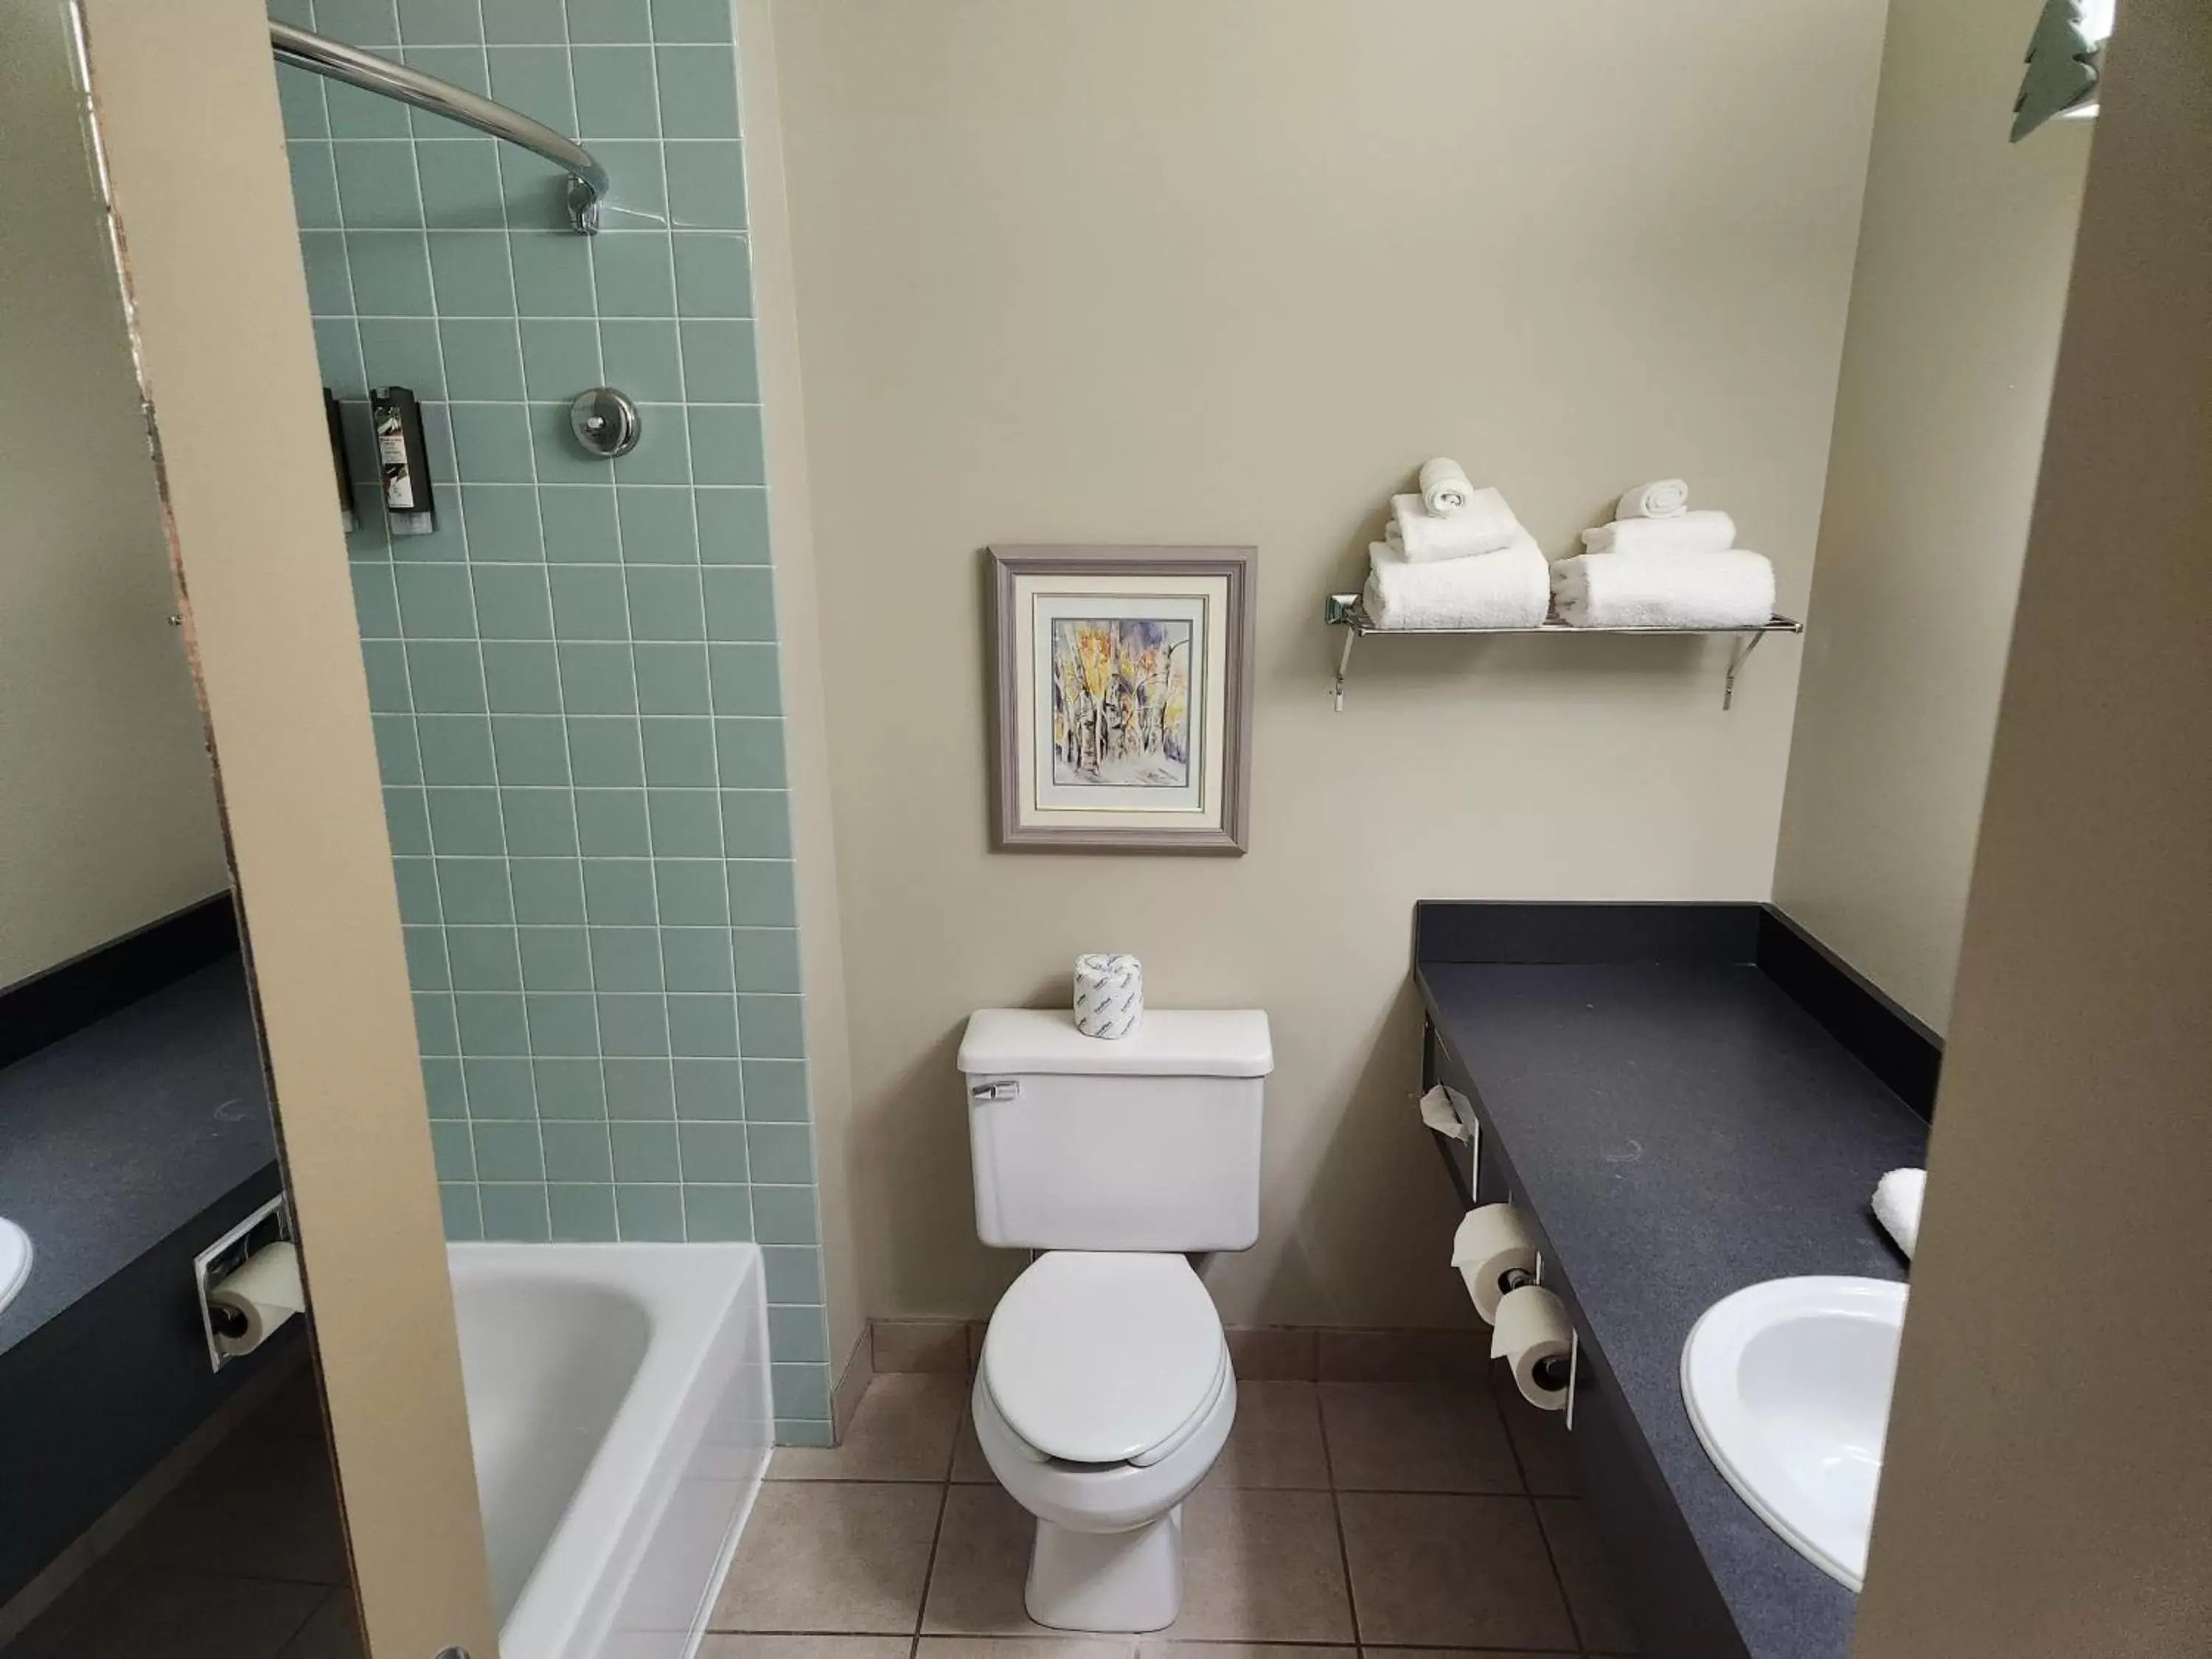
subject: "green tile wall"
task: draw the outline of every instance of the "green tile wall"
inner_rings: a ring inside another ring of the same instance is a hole
[[[727,0],[278,0],[271,13],[500,99],[583,139],[615,176],[602,233],[587,240],[568,229],[557,169],[435,117],[289,69],[278,72],[316,342],[325,382],[342,398],[362,525],[349,545],[449,1237],[532,1240],[757,1240],[766,1257],[780,1437],[826,1443],[830,1381],[820,1266],[735,66]],[[387,536],[371,480],[366,387],[408,385],[423,403],[440,519],[434,536]],[[614,463],[584,453],[567,433],[567,400],[603,382],[629,392],[644,414],[641,447]]]

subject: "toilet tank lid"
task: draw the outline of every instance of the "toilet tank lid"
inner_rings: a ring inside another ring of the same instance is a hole
[[[1088,1037],[1075,1030],[1072,1012],[1066,1010],[986,1009],[971,1013],[959,1051],[957,1066],[965,1075],[1064,1073],[1254,1078],[1267,1076],[1273,1067],[1267,1015],[1260,1010],[1146,1010],[1133,1034],[1113,1040]]]

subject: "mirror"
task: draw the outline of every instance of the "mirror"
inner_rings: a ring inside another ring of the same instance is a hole
[[[305,1320],[283,1210],[276,1139],[234,910],[220,811],[187,651],[100,186],[90,151],[70,11],[52,3],[0,8],[0,372],[9,392],[0,410],[0,1645],[9,1656],[169,1654],[189,1630],[194,1648],[254,1659],[359,1651],[346,1548]],[[209,1319],[198,1283],[242,1266]],[[244,1228],[226,1257],[200,1259]]]

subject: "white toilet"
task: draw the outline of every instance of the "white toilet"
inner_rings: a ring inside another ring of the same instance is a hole
[[[1237,1391],[1218,1311],[1182,1253],[1246,1249],[1256,1238],[1263,1080],[1273,1067],[1267,1017],[1260,1011],[1148,1011],[1135,1034],[1111,1042],[1079,1036],[1066,1012],[985,1009],[970,1017],[957,1060],[967,1081],[977,1229],[985,1243],[1043,1250],[1006,1291],[991,1317],[972,1396],[978,1439],[1003,1487],[1038,1520],[1024,1597],[1030,1617],[1056,1629],[1118,1632],[1158,1630],[1174,1620],[1182,1602],[1181,1503],[1212,1468],[1234,1420]]]

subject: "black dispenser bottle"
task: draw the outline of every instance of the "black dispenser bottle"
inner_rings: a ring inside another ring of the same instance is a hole
[[[392,535],[424,535],[436,531],[435,510],[419,404],[409,388],[394,386],[370,390],[371,408],[383,497]]]
[[[337,499],[343,527],[349,533],[359,527],[349,482],[340,404],[327,386],[322,392]]]

